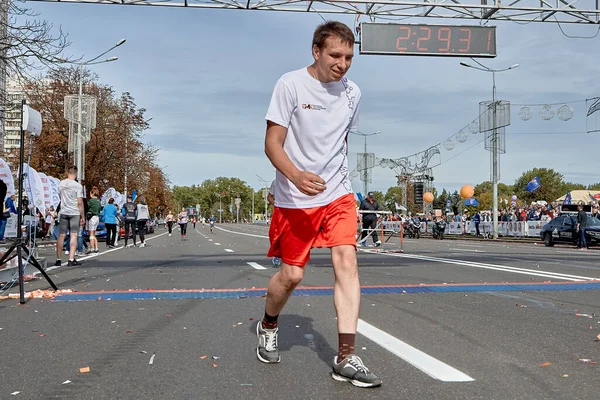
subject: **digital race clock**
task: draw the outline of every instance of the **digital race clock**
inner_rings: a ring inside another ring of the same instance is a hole
[[[378,23],[361,23],[360,54],[402,55],[446,56],[469,57],[496,57],[496,27],[441,25],[414,24]]]

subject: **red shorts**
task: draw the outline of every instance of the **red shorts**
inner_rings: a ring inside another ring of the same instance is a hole
[[[313,208],[297,209],[275,207],[270,227],[269,234],[271,246],[268,252],[268,257],[279,257],[286,264],[304,267],[309,260],[311,248],[329,248],[342,245],[351,245],[356,247],[356,234],[357,230],[356,217],[356,205],[353,194],[348,194],[337,199],[328,205]]]

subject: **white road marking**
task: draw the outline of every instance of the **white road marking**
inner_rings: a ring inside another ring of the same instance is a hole
[[[222,228],[215,226],[215,228],[220,230],[226,232],[234,234],[242,235],[247,236],[260,238],[269,239],[269,237],[268,236],[252,234],[240,232],[233,231]]]
[[[449,250],[452,251],[457,251],[470,252],[485,253],[485,251],[474,249],[467,249],[457,248],[453,248]]]
[[[359,318],[357,331],[361,334],[420,370],[435,379],[445,382],[470,382],[475,380],[473,378],[435,358],[419,350],[366,322]]]
[[[233,253],[235,251],[231,249],[223,249],[227,252]]]
[[[247,264],[258,270],[265,270],[268,269],[259,264],[255,262],[247,262]]]
[[[563,280],[576,281],[599,280],[598,278],[565,274],[557,273],[548,271],[527,269],[493,264],[487,264],[468,261],[419,255],[392,253],[378,253],[371,250],[364,249],[360,249],[362,252],[378,254],[395,257],[409,258],[464,266],[508,272],[527,275],[538,276]]]

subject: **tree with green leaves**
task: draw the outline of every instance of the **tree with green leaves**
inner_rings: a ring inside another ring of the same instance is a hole
[[[550,202],[554,201],[558,198],[566,193],[568,189],[564,180],[563,175],[552,169],[548,168],[534,168],[523,173],[515,182],[514,187],[514,191],[518,198],[518,199],[526,201],[528,203],[539,200],[544,200]],[[541,188],[532,193],[526,190],[527,184],[537,176],[540,177]]]

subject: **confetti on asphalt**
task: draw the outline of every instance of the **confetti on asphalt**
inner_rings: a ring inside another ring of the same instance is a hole
[[[145,354],[147,354],[147,351],[142,350],[141,352],[140,350],[140,353]]]
[[[600,334],[598,334],[597,337],[598,340],[600,340]]]
[[[204,355],[199,358],[203,360],[209,357],[205,355]]]
[[[562,377],[564,378],[566,378],[570,375],[566,374],[563,374]]]
[[[16,392],[13,392],[10,394],[14,396],[19,394],[21,392],[19,391],[14,391]]]
[[[596,362],[591,360],[592,359],[579,359],[579,361],[580,361],[587,364],[597,364]]]
[[[543,362],[545,363],[541,364],[541,367],[546,367],[551,365],[551,362]]]
[[[240,384],[240,386],[253,386],[253,384],[243,383],[244,384]]]
[[[243,323],[242,322],[238,322],[237,325],[242,325]]]
[[[129,334],[134,333],[130,330],[125,331],[126,334]]]
[[[366,350],[367,348],[366,347],[362,347],[362,350]]]
[[[153,354],[150,359],[149,361],[149,365],[153,365],[154,360],[155,356],[155,354]]]
[[[215,363],[211,364],[213,368],[216,368],[217,366],[217,364],[213,364]]]
[[[62,385],[73,383],[69,380],[67,380],[63,382]]]
[[[38,336],[43,337],[47,336],[45,335],[47,334],[41,334]]]
[[[217,360],[221,358],[222,357],[216,356],[212,356],[212,359]]]
[[[171,317],[173,315],[169,314],[164,315],[167,317]]]
[[[251,321],[255,320],[251,317],[251,318],[248,319]],[[0,329],[1,331],[1,327]]]
[[[90,367],[84,367],[79,369],[80,373],[86,373],[90,372]]]

